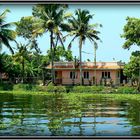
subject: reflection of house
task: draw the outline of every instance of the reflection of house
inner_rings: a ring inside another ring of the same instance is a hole
[[[97,84],[111,84],[111,83],[116,85],[122,83],[125,77],[123,75],[123,69],[124,63],[120,62],[97,62],[95,68],[95,63],[91,62],[82,62],[83,81],[83,83],[86,85],[90,85],[88,84],[94,85],[95,83],[95,78]],[[55,75],[55,83],[58,84],[68,85],[75,84],[79,84],[80,82],[80,76],[79,65],[73,62],[56,62],[54,63]],[[51,65],[50,64],[47,68],[47,69],[51,69]]]

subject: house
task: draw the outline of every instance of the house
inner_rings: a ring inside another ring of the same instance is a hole
[[[96,62],[96,66],[94,62],[82,62],[83,83],[85,85],[107,85],[111,84],[114,85],[118,85],[122,83],[126,80],[126,78],[123,74],[123,71],[124,63],[120,62]],[[56,84],[69,85],[79,85],[80,83],[80,76],[79,63],[71,62],[54,62],[54,66],[53,66],[55,73],[55,82]],[[47,66],[47,69],[51,69],[51,64]]]

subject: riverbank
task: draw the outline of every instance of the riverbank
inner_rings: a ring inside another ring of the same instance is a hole
[[[139,103],[140,103],[140,94],[131,94],[115,93],[105,94],[98,92],[100,93],[94,93],[96,94],[90,93],[71,93],[73,92],[69,93],[55,93],[43,92],[27,91],[0,91],[0,94],[6,94],[21,95],[35,95],[50,96],[54,96],[58,95],[58,97],[63,97],[65,99],[69,99],[73,100],[71,99],[82,98],[87,98],[91,99],[98,98],[106,98],[108,100],[125,101],[135,101]]]
[[[17,84],[11,85],[13,84],[2,83],[4,84],[0,84],[0,91],[6,91],[23,92],[27,92],[27,93],[31,92],[36,93],[34,92],[41,93],[59,93],[91,93],[95,94],[99,93],[104,94],[115,94],[113,93],[120,94],[137,94],[139,93],[136,87],[124,86],[108,87],[110,86],[60,86],[55,86],[51,84],[47,85],[49,86],[45,86],[30,84]]]

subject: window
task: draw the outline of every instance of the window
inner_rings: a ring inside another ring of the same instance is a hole
[[[104,72],[102,72],[102,78],[104,78]]]
[[[106,71],[105,74],[106,79],[108,76]]]
[[[70,72],[70,79],[76,79],[77,77],[77,76],[76,72]]]
[[[110,73],[111,72],[102,72],[102,78],[111,78]]]
[[[118,70],[118,78],[120,78],[120,72]]]
[[[89,79],[89,72],[84,72],[84,79]]]
[[[108,72],[108,78],[112,78],[110,76],[110,72]]]
[[[57,78],[58,74],[57,70],[56,72],[55,70],[55,78]]]

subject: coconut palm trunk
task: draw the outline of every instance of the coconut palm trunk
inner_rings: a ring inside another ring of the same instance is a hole
[[[140,64],[139,66],[139,71],[138,84],[138,91],[140,91]]]
[[[22,66],[22,83],[24,83],[25,75],[25,71],[24,73],[25,69],[25,64],[24,59],[23,57]]]
[[[97,44],[98,43],[94,42],[94,62],[95,68],[94,73],[95,81],[95,85],[97,85],[97,74],[96,71],[97,73],[96,68],[96,56]]]
[[[80,63],[79,67],[80,71],[80,85],[83,85],[83,81],[82,70],[82,37],[80,37],[79,44],[79,49]]]
[[[94,48],[95,49],[94,54],[94,59],[95,71],[95,75],[94,73],[95,77],[95,85],[97,85],[96,78],[96,49]]]
[[[53,31],[51,29],[50,34],[50,43],[51,57],[51,67],[52,65],[51,70],[51,80],[53,84],[54,82],[54,61],[53,56],[54,58],[53,53],[54,55],[53,51],[54,53],[53,49],[54,51],[53,46]]]

